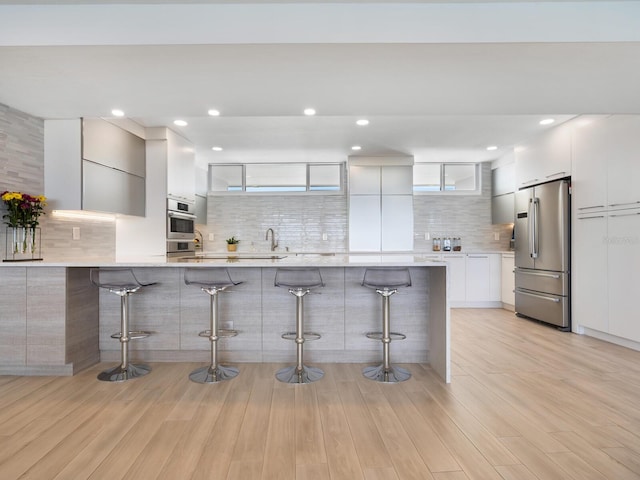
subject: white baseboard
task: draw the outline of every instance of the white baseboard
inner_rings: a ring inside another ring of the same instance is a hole
[[[640,351],[640,343],[638,342],[620,337],[596,330],[591,329],[587,327],[580,326],[577,333],[582,333],[589,336],[618,345],[638,351]]]

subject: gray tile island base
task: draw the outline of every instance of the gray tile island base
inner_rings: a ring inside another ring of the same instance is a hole
[[[118,363],[121,346],[109,336],[119,330],[120,314],[118,299],[108,292],[99,291],[89,283],[89,267],[1,266],[0,282],[0,374],[33,374],[70,375],[99,361]],[[168,264],[132,267],[140,281],[159,282],[133,296],[130,305],[132,328],[153,331],[150,337],[130,344],[131,358],[147,362],[208,362],[210,342],[198,335],[208,324],[208,299],[199,289],[185,285],[183,265]],[[325,287],[307,296],[305,318],[308,329],[321,333],[322,339],[305,344],[305,355],[309,362],[352,363],[374,363],[380,361],[380,346],[378,341],[368,339],[364,333],[380,329],[381,303],[378,295],[361,285],[366,264],[342,266],[320,266]],[[219,303],[221,327],[239,330],[238,336],[220,340],[220,362],[292,362],[296,353],[281,335],[292,329],[295,321],[295,307],[287,291],[274,286],[276,267],[233,264],[229,269],[232,279],[243,283],[222,294]],[[449,341],[449,317],[446,268],[444,264],[423,262],[410,265],[413,286],[396,293],[392,309],[394,329],[407,335],[407,340],[391,342],[391,350],[395,363],[429,363],[446,382],[450,380]],[[200,264],[204,268],[227,266]]]

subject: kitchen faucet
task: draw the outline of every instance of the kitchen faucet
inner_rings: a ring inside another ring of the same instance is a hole
[[[266,232],[265,239],[266,240],[270,239],[269,238],[269,232],[271,232],[271,251],[276,251],[274,250],[278,247],[278,243],[276,243],[274,230],[272,228],[268,228]]]
[[[204,246],[202,233],[198,230],[196,229],[194,233],[195,236],[194,241],[195,245],[195,249],[199,249],[202,250]]]

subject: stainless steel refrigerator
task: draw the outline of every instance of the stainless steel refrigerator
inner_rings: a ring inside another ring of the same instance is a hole
[[[564,179],[531,187],[515,192],[515,309],[517,314],[557,326],[566,330],[570,329],[570,185],[569,179]]]

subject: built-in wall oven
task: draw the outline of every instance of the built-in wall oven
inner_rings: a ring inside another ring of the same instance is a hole
[[[167,199],[167,257],[184,256],[195,255],[195,224],[196,220],[195,209],[195,202],[191,202],[183,199],[170,198]]]

